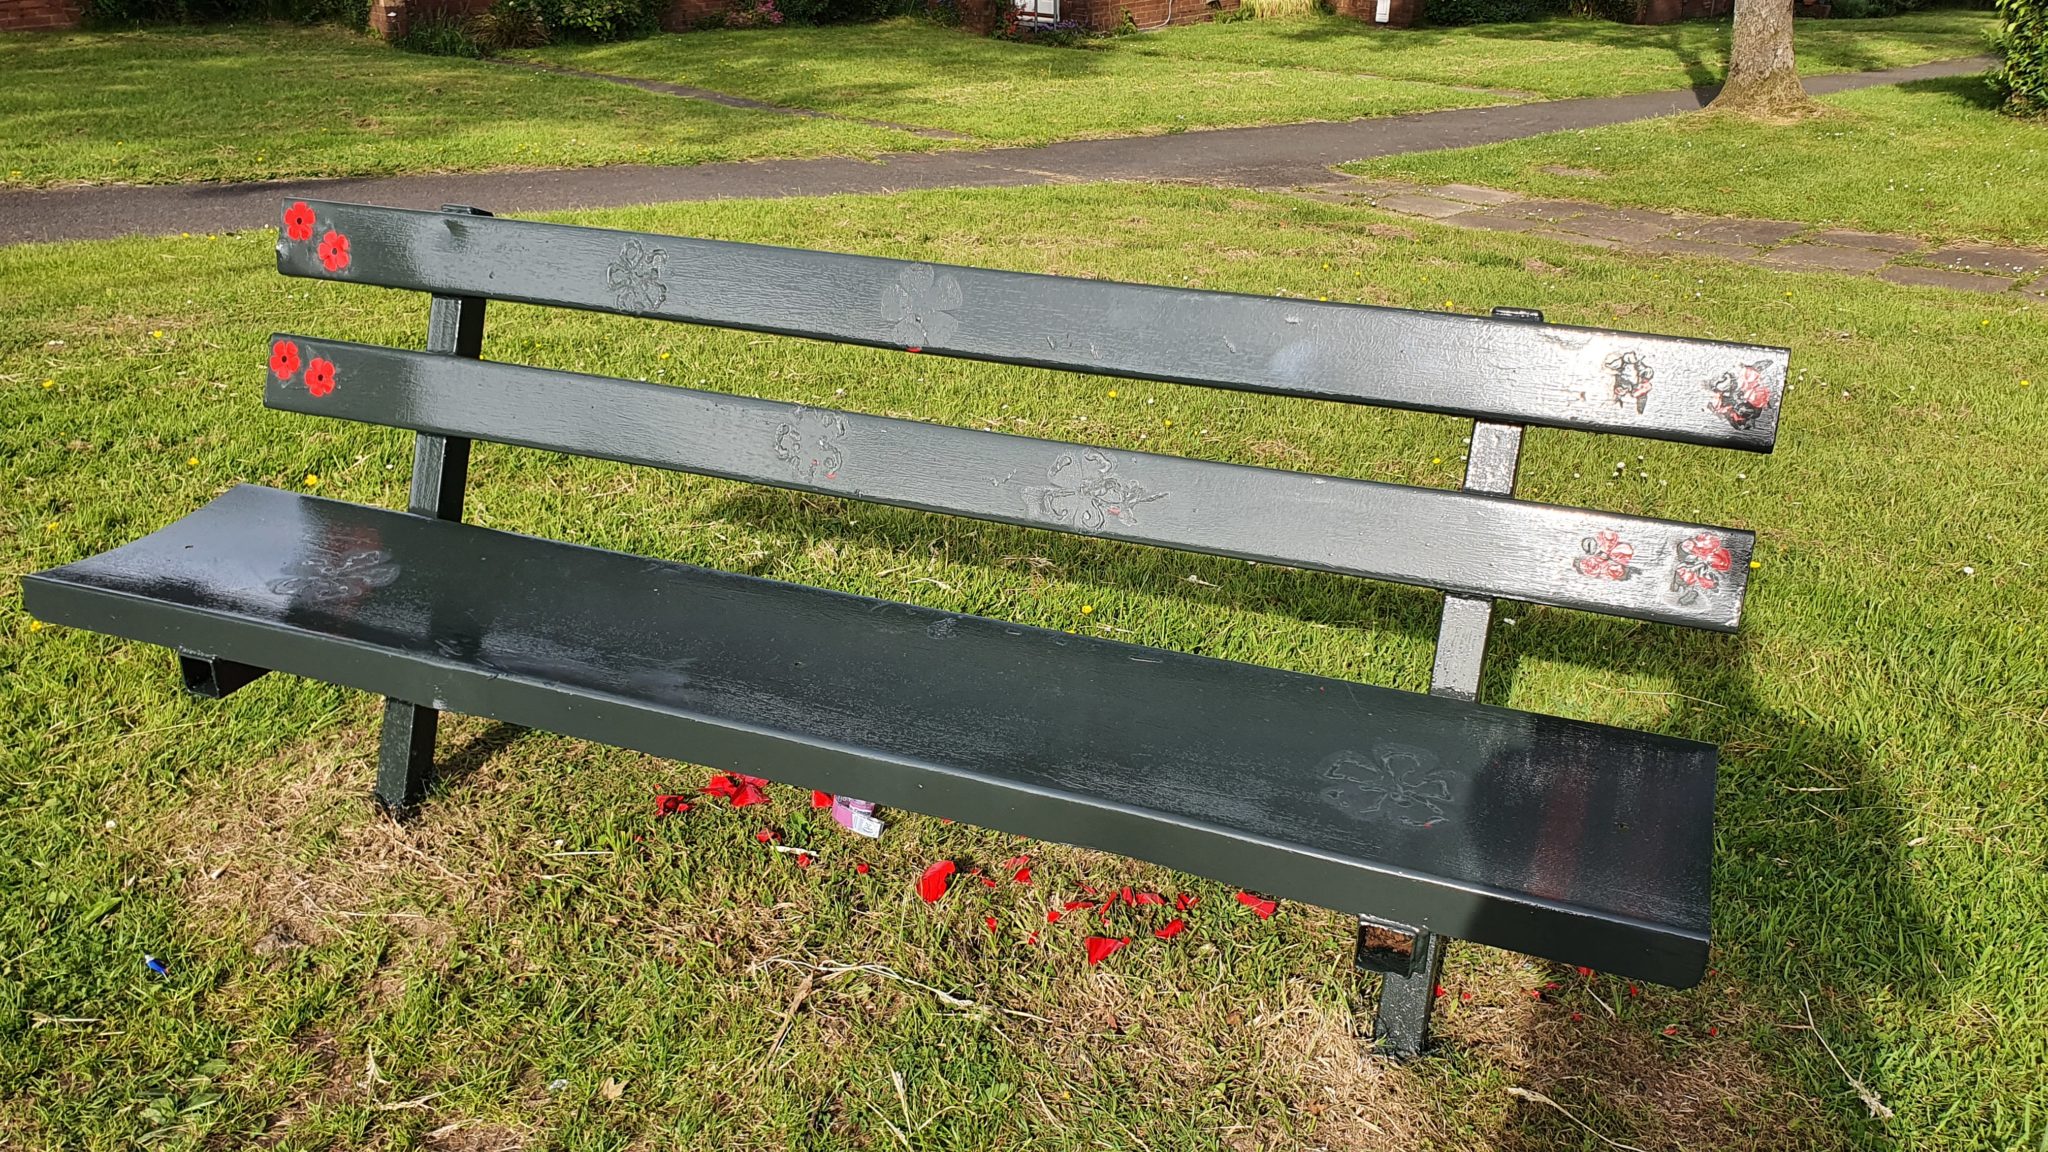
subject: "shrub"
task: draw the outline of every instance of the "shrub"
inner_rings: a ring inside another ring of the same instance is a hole
[[[168,23],[199,23],[260,20],[342,24],[359,30],[367,26],[370,0],[85,0],[82,17],[86,24],[97,27]]]
[[[1238,19],[1270,19],[1306,17],[1318,12],[1318,0],[1242,0],[1238,11],[1243,14]]]
[[[2003,67],[1993,74],[1994,82],[2002,97],[2004,110],[2014,115],[2027,116],[2048,115],[2048,0],[2000,0],[1998,8],[2004,19],[2004,26],[1997,36],[1997,47],[2003,57]]]
[[[413,22],[404,35],[392,43],[401,50],[436,56],[450,56],[477,59],[488,55],[484,47],[471,32],[467,20],[446,13],[434,13]]]
[[[722,26],[728,28],[744,28],[778,26],[784,23],[785,17],[776,5],[776,0],[737,0],[727,8],[722,18]]]
[[[534,12],[500,3],[471,18],[468,23],[468,31],[486,55],[512,50],[540,47],[549,43],[551,38],[545,23]]]
[[[1422,15],[1427,24],[1435,26],[1455,26],[1533,21],[1563,11],[1566,5],[1559,0],[1427,0]],[[1605,0],[1618,12],[1625,12],[1627,16],[1615,15],[1619,19],[1632,19],[1637,5],[1634,0]],[[1601,15],[1610,15],[1604,9]]]
[[[993,38],[1044,45],[1068,47],[1078,46],[1092,37],[1086,26],[1077,21],[1064,19],[1050,22],[1019,20],[1013,8],[990,33]]]
[[[528,14],[539,22],[550,39],[610,41],[644,35],[658,30],[661,18],[669,8],[669,0],[501,0],[497,7]]]

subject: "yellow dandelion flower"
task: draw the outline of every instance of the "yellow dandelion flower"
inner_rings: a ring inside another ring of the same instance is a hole
[[[42,387],[45,389],[50,389],[54,387],[54,379],[45,379],[42,383]]]
[[[188,458],[187,465],[191,467],[199,466],[200,462],[199,457],[193,456]]]
[[[1174,424],[1171,418],[1166,418],[1164,421],[1164,427],[1170,427]]]
[[[309,473],[305,476],[303,483],[310,488],[317,487],[320,483],[320,478],[317,474]]]
[[[1109,389],[1106,396],[1111,399],[1115,399],[1119,397],[1119,391],[1116,389]]]
[[[163,330],[152,330],[150,334],[152,338],[161,339],[164,335]]]
[[[40,632],[45,626],[42,621],[33,619],[29,622],[29,632]]]
[[[1433,458],[1431,462],[1434,465],[1440,465],[1443,461],[1442,457],[1438,456]]]
[[[59,527],[59,522],[55,521],[50,521],[45,526],[45,531],[56,531]]]
[[[1760,560],[1752,559],[1749,563],[1749,568],[1752,570],[1760,569],[1762,567]]]
[[[1081,613],[1084,615],[1092,615],[1095,610],[1093,604],[1084,604],[1081,609]]]

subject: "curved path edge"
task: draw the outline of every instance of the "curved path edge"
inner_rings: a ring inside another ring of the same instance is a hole
[[[1456,148],[1687,112],[1706,106],[1717,89],[1702,88],[1410,114],[1360,120],[1198,131],[1170,135],[1067,142],[1038,147],[887,155],[874,161],[840,158],[752,161],[675,167],[638,166],[186,185],[100,186],[64,189],[0,191],[0,245],[245,229],[272,225],[280,198],[300,195],[424,209],[460,202],[507,214],[730,198],[756,198],[1124,180],[1283,188],[1329,181],[1331,165],[1380,156]],[[1979,73],[1996,64],[1992,58],[1979,56],[1885,70],[1817,76],[1804,81],[1813,94]]]

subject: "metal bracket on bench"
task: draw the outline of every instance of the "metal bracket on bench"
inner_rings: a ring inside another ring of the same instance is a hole
[[[194,695],[211,699],[221,699],[268,673],[269,670],[209,655],[179,649],[177,653],[184,689]]]
[[[1398,1059],[1417,1056],[1427,1047],[1431,1012],[1436,998],[1447,939],[1435,933],[1360,916],[1357,968],[1384,973],[1374,1024],[1374,1037],[1380,1052]],[[1495,606],[1491,598],[1446,594],[1430,686],[1431,695],[1469,701],[1477,699]],[[1506,496],[1513,495],[1523,437],[1521,425],[1475,421],[1463,490]],[[1543,313],[1534,309],[1495,308],[1493,319],[1543,324]]]

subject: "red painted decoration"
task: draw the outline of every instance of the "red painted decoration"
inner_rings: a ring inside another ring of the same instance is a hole
[[[311,238],[315,220],[313,210],[302,200],[290,205],[284,212],[284,225],[287,238],[296,242],[302,242]]]
[[[330,272],[337,272],[347,267],[350,261],[349,239],[343,234],[330,229],[322,236],[317,249],[317,254],[324,267]]]
[[[314,357],[307,366],[304,379],[308,392],[316,398],[325,397],[335,389],[335,366],[325,358]]]
[[[297,373],[301,364],[300,352],[295,342],[284,340],[273,345],[269,363],[270,372],[280,380],[288,380]]]

